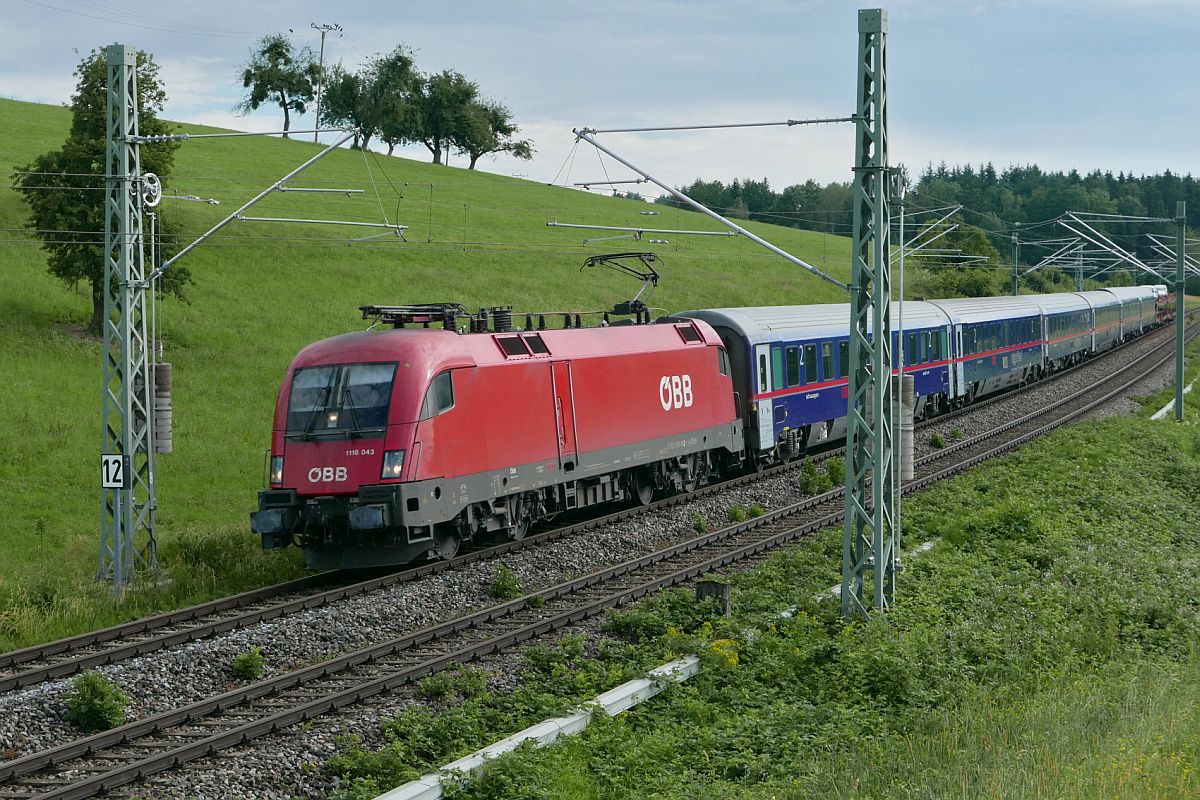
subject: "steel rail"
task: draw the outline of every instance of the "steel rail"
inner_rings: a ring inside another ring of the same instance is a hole
[[[344,600],[350,597],[451,570],[466,564],[498,557],[527,546],[543,544],[660,509],[668,508],[730,488],[775,476],[802,466],[798,461],[701,487],[690,493],[672,496],[645,506],[637,506],[471,552],[451,560],[428,563],[232,616],[202,622],[195,626],[135,640],[113,648],[90,653],[0,677],[0,692],[32,685],[214,635]],[[17,665],[130,637],[142,636],[158,629],[191,622],[294,592],[302,592],[336,579],[338,573],[321,573],[85,634],[0,655],[0,669],[10,669]],[[1094,359],[1069,370],[1053,373],[1048,379],[1019,387],[920,422],[918,429],[973,413],[1022,392],[1058,379],[1087,364],[1095,363]],[[1170,329],[1165,327],[1105,352],[1104,358]],[[844,446],[811,452],[812,459],[819,461],[844,453]]]
[[[304,591],[330,579],[331,573],[325,572],[248,591],[188,607],[141,618],[122,624],[50,642],[0,654],[0,669],[6,669],[25,662],[43,659],[59,653],[91,646],[109,641],[191,621],[200,617],[271,598],[294,591]],[[0,680],[0,688],[5,685]]]

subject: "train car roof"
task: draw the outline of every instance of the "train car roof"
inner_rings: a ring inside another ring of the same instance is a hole
[[[442,369],[479,366],[525,360],[575,358],[666,351],[704,345],[720,345],[720,340],[712,328],[702,322],[679,320],[676,324],[620,325],[601,327],[460,334],[439,329],[407,328],[348,333],[315,342],[302,349],[293,360],[293,366],[298,368],[330,364],[397,361],[406,367],[420,367],[432,374]]]
[[[1085,311],[1092,310],[1088,300],[1078,294],[1072,293],[1059,293],[1055,294],[1027,295],[1028,300],[1034,303],[1045,313],[1069,313],[1077,311]]]
[[[1030,303],[1027,296],[1001,296],[1001,297],[955,298],[929,301],[960,323],[1014,319],[1038,315],[1039,309],[1036,304]]]
[[[1121,302],[1120,298],[1105,290],[1090,290],[1075,293],[1082,297],[1094,307],[1099,308],[1113,306],[1120,306]]]
[[[1157,296],[1153,286],[1137,286],[1133,287],[1111,287],[1101,290],[1114,296],[1123,302],[1153,300]]]
[[[782,341],[803,338],[819,338],[848,336],[850,323],[850,303],[797,306],[781,306],[705,309],[680,312],[672,316],[676,318],[692,318],[702,320],[715,327],[729,328],[752,342]],[[903,324],[905,331],[946,325],[950,322],[946,315],[930,303],[910,300],[903,305]],[[897,304],[892,305],[892,319],[896,320]]]

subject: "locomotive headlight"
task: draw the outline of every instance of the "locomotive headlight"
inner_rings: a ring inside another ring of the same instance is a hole
[[[281,485],[283,481],[283,463],[284,457],[280,455],[276,455],[271,457],[270,466],[270,476],[269,480],[272,485]]]
[[[403,470],[405,450],[387,450],[384,454],[381,478],[391,480],[399,479]]]

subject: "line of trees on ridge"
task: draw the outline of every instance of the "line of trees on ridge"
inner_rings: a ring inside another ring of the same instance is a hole
[[[322,89],[319,125],[354,125],[360,132],[351,146],[366,149],[375,138],[387,144],[390,156],[396,146],[420,143],[430,151],[434,164],[442,164],[451,152],[467,156],[472,170],[483,155],[505,152],[519,159],[530,160],[535,152],[532,140],[516,138],[519,131],[509,107],[483,96],[480,86],[453,69],[429,74],[418,71],[410,49],[402,45],[387,54],[373,56],[353,72],[337,63],[323,75],[315,53],[308,47],[297,48],[285,34],[275,33],[261,37],[238,74],[246,95],[234,108],[244,114],[266,105],[278,105],[284,114],[284,132],[290,129],[292,112],[305,114],[316,98],[318,84]]]

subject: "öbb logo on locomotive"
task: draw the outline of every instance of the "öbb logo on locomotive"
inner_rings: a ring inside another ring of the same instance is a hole
[[[346,466],[331,467],[315,467],[308,471],[308,480],[312,483],[344,482],[349,477]]]
[[[694,399],[692,388],[692,380],[690,374],[663,376],[660,380],[659,386],[660,402],[664,411],[692,407]]]

